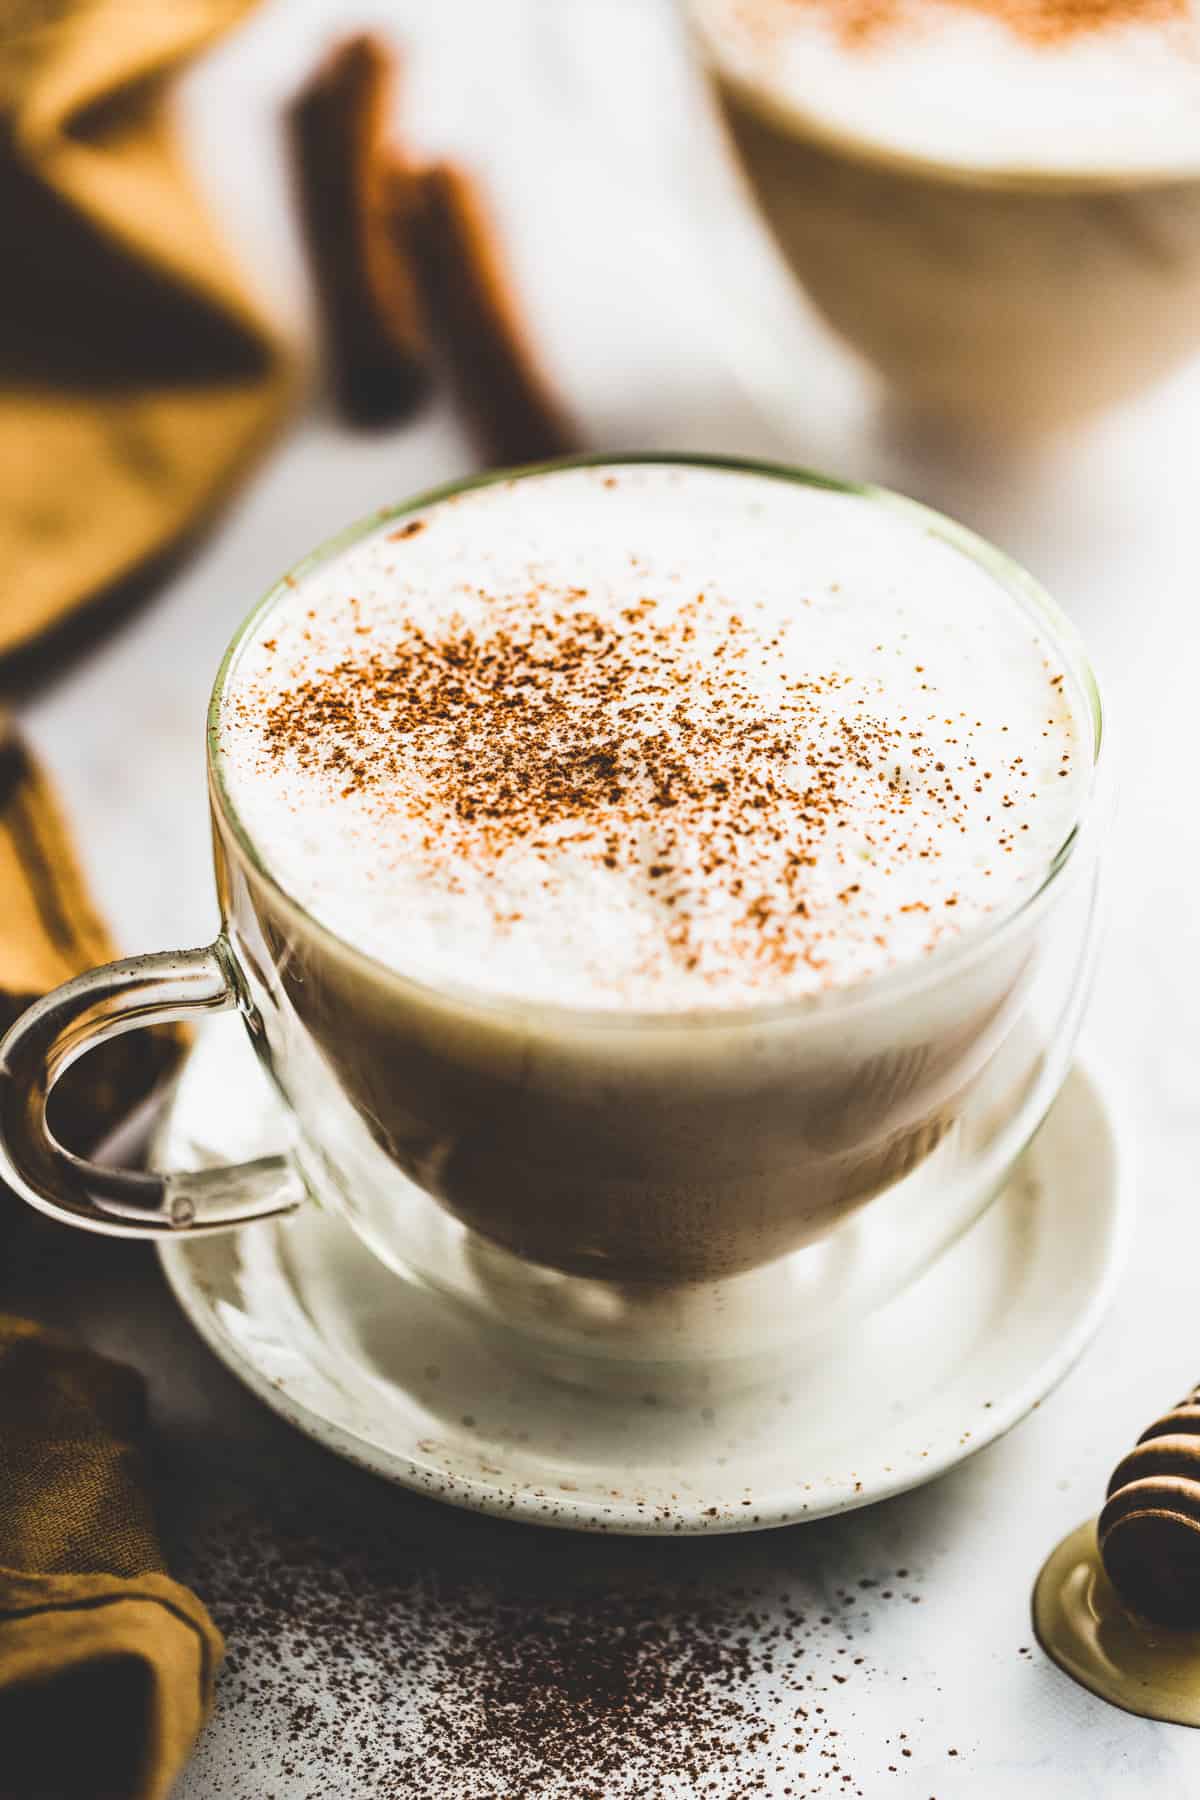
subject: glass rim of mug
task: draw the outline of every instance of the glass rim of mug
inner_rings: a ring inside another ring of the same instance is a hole
[[[366,514],[319,545],[289,569],[247,613],[227,646],[213,684],[207,715],[207,764],[212,800],[251,869],[281,907],[373,981],[495,1013],[560,1020],[565,1025],[624,1029],[656,1026],[675,1029],[855,1013],[954,978],[1046,906],[1063,873],[1077,860],[1081,845],[1097,828],[1108,765],[1102,746],[1111,736],[1096,677],[1075,625],[1033,576],[989,541],[932,508],[877,484],[848,482],[794,466],[758,459],[700,453],[643,451],[592,453],[486,472],[446,483]],[[1037,884],[1015,904],[916,960],[846,984],[773,1000],[679,1008],[588,1007],[480,988],[465,981],[427,979],[379,960],[323,923],[300,903],[273,871],[238,814],[226,781],[219,729],[221,705],[229,678],[261,620],[292,593],[299,581],[379,528],[466,492],[574,468],[639,466],[707,469],[769,478],[856,498],[907,516],[981,568],[1044,629],[1067,664],[1092,727],[1090,780],[1075,820]]]

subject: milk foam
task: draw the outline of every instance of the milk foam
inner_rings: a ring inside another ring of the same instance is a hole
[[[811,131],[887,155],[985,173],[1168,175],[1200,171],[1200,18],[1194,5],[1166,19],[1151,6],[1142,20],[1117,20],[1047,40],[1023,36],[1002,20],[945,0],[913,0],[896,8],[897,22],[856,37],[837,30],[840,0],[691,0],[695,17],[720,66]]]
[[[304,908],[340,937],[403,973],[507,995],[600,1007],[672,1009],[778,1000],[848,984],[923,958],[1033,893],[1078,817],[1091,776],[1090,732],[1073,676],[1031,615],[918,512],[756,474],[650,464],[558,471],[480,488],[385,524],[296,580],[256,623],[228,676],[219,714],[219,755],[232,803],[266,863]]]

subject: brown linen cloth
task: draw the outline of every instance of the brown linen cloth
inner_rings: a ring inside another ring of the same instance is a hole
[[[26,648],[135,571],[149,567],[214,505],[279,414],[289,388],[288,362],[214,233],[170,129],[165,96],[168,76],[248,10],[251,0],[0,0],[0,208],[7,250],[0,288],[0,658]],[[166,1576],[149,1506],[140,1447],[145,1401],[139,1376],[0,1313],[0,1800],[160,1800],[169,1793],[208,1710],[222,1640],[198,1599]],[[0,717],[0,1031],[43,991],[114,953],[77,866],[63,818],[46,780]],[[134,1032],[84,1059],[56,1095],[56,1130],[75,1148],[88,1149],[154,1081],[175,1049],[170,1034]],[[0,1193],[0,1253],[19,1202]]]
[[[25,1320],[0,1315],[0,1795],[5,1800],[164,1800],[190,1751],[211,1703],[213,1677],[224,1649],[221,1637],[195,1595],[167,1577],[147,1497],[146,1474],[139,1445],[145,1422],[144,1389],[135,1372],[62,1342]]]
[[[80,972],[111,959],[117,953],[89,897],[64,820],[50,785],[0,712],[0,1035],[34,999]],[[58,1135],[75,1151],[89,1151],[157,1082],[176,1056],[180,1040],[174,1031],[129,1032],[88,1055],[68,1073],[52,1099],[52,1122]],[[0,1255],[7,1225],[20,1203],[0,1189]]]
[[[172,137],[164,102],[166,76],[248,9],[245,0],[10,0],[0,7],[0,209],[7,248],[0,300],[0,657],[21,649],[164,551],[213,505],[278,414],[288,389],[286,362],[214,234]],[[205,1718],[222,1643],[198,1599],[167,1577],[148,1506],[140,1449],[145,1400],[137,1375],[0,1314],[0,1800],[158,1800],[167,1795]],[[40,993],[114,953],[88,896],[53,792],[20,743],[0,719],[0,1030]],[[89,1148],[153,1082],[174,1050],[169,1036],[135,1032],[85,1059],[56,1096],[56,1129],[75,1148]],[[18,1201],[0,1196],[0,1251]]]
[[[215,232],[176,142],[166,106],[167,77],[249,9],[253,0],[0,0],[0,204],[5,250],[0,296],[0,657],[13,653],[166,551],[215,504],[280,411],[289,385],[286,361]]]
[[[33,1324],[0,1314],[0,1800],[155,1800],[167,1794],[206,1715],[222,1641],[197,1599],[166,1576],[148,1504],[138,1440],[144,1425],[143,1385],[135,1373],[61,1342]],[[91,903],[53,792],[22,744],[0,718],[0,1030],[43,991],[113,954],[111,942]],[[56,1130],[75,1147],[88,1148],[150,1089],[178,1048],[171,1033],[130,1033],[85,1058],[56,1095]],[[0,1263],[7,1231],[22,1217],[22,1203],[0,1191]]]

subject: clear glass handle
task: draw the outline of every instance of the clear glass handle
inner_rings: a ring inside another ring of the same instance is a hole
[[[292,1210],[306,1197],[301,1177],[286,1155],[274,1155],[241,1164],[192,1172],[164,1173],[105,1168],[70,1152],[51,1134],[46,1115],[48,1096],[64,1072],[86,1051],[127,1030],[236,1008],[238,988],[221,943],[199,949],[141,956],[114,962],[73,979],[30,1007],[0,1041],[0,1177],[37,1209],[61,1221],[111,1236],[160,1237],[225,1229]]]

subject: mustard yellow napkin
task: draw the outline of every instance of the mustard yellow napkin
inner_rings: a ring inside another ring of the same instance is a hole
[[[0,213],[5,247],[0,285],[0,656],[14,652],[168,548],[216,502],[276,417],[288,389],[286,361],[213,228],[176,141],[167,105],[168,76],[249,10],[251,0],[4,0],[0,7]]]
[[[80,972],[111,959],[117,952],[93,905],[53,788],[0,712],[0,1036],[31,1001]],[[51,1100],[54,1129],[73,1150],[88,1151],[154,1087],[178,1055],[179,1033],[162,1029],[124,1034],[83,1058],[67,1075]],[[0,1189],[0,1246],[5,1234],[5,1223],[21,1203]]]
[[[29,1322],[0,1314],[0,1794],[7,1800],[164,1800],[183,1765],[211,1704],[213,1677],[224,1649],[220,1635],[195,1595],[166,1575],[148,1497],[140,1443],[145,1421],[144,1390],[136,1373],[57,1340]]]
[[[30,1323],[0,1315],[0,1800],[148,1800],[167,1793],[204,1717],[221,1642],[199,1602],[165,1576],[146,1494],[139,1448],[145,1404],[137,1375],[59,1342]],[[112,942],[93,907],[52,789],[16,735],[0,719],[0,1030],[46,989],[113,954]],[[154,1084],[178,1047],[167,1033],[133,1033],[84,1058],[55,1095],[57,1131],[73,1146],[87,1149]],[[8,1230],[22,1215],[22,1202],[0,1190],[0,1262]]]

